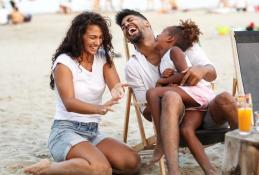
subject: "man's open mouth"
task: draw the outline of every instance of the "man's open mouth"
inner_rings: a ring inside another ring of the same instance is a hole
[[[134,34],[137,30],[137,28],[133,26],[130,26],[128,29],[127,33],[129,34],[127,35],[133,36],[131,35],[135,35]]]

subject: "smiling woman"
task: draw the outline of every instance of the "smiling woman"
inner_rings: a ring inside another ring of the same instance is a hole
[[[64,39],[56,51],[52,59],[52,70],[50,78],[50,87],[55,90],[56,97],[56,112],[53,123],[48,142],[48,147],[51,154],[56,163],[52,163],[46,159],[29,167],[25,168],[25,172],[37,175],[67,174],[72,175],[95,174],[101,175],[112,174],[112,168],[118,173],[132,174],[138,172],[140,161],[138,154],[126,145],[114,139],[108,137],[100,131],[99,124],[103,115],[112,110],[111,107],[119,101],[123,96],[124,92],[123,85],[121,83],[114,64],[112,60],[113,53],[111,39],[112,37],[108,29],[109,21],[96,13],[86,12],[76,16]],[[106,85],[110,89],[112,98],[106,102],[102,104],[102,98]]]

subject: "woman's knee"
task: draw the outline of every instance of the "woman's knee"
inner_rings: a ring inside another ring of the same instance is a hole
[[[133,174],[139,171],[141,163],[141,161],[140,156],[136,153],[138,152],[132,151],[130,151],[130,152],[124,155],[123,158],[124,156],[123,160],[119,160],[120,164],[120,170],[121,170],[127,174]]]

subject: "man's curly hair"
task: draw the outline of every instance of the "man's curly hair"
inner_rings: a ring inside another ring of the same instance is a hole
[[[121,26],[122,21],[124,18],[125,17],[129,15],[132,15],[137,16],[145,20],[147,20],[147,18],[139,12],[134,10],[128,9],[124,9],[122,10],[116,14],[115,21],[116,19],[116,24],[120,26]]]

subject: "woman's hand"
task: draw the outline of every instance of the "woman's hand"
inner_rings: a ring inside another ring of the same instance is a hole
[[[111,94],[112,98],[119,98],[119,99],[123,98],[123,97],[125,93],[125,89],[123,88],[129,86],[126,84],[121,83],[117,83],[111,90]]]
[[[111,112],[115,111],[111,108],[114,104],[118,104],[119,103],[119,99],[120,99],[118,96],[117,98],[113,98],[110,100],[106,102],[102,105],[98,105],[97,110],[97,114],[105,115],[108,111],[113,111]]]

